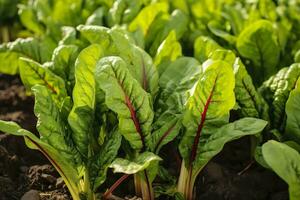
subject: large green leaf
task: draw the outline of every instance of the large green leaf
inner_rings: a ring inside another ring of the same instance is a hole
[[[82,155],[87,156],[88,149],[88,145],[94,128],[90,125],[93,123],[95,104],[96,99],[95,86],[94,73],[97,61],[105,54],[105,47],[101,46],[97,44],[93,44],[83,50],[78,56],[75,65],[75,85],[73,91],[73,100],[74,104],[71,112],[68,118],[69,123],[73,131],[72,137],[78,149]]]
[[[300,180],[299,176],[300,172],[300,156],[298,152],[294,149],[285,144],[271,140],[266,143],[262,146],[262,151],[264,159],[274,172],[284,180],[289,186],[289,200],[298,200],[300,197]]]
[[[224,61],[213,61],[203,65],[205,71],[201,74],[199,79],[186,105],[186,112],[183,120],[183,124],[186,129],[183,137],[180,143],[179,148],[181,154],[187,166],[192,166],[195,171],[198,171],[200,167],[193,164],[198,158],[201,148],[200,141],[206,138],[206,135],[213,131],[210,127],[215,126],[219,126],[225,123],[224,119],[229,113],[230,109],[232,109],[235,103],[234,92],[234,76],[232,67]]]
[[[266,20],[259,20],[246,28],[242,31],[237,40],[237,44],[236,45],[239,53],[244,57],[251,60],[254,64],[249,68],[251,75],[256,79],[256,85],[258,85],[275,73],[277,69],[277,65],[279,60],[280,48],[277,41],[277,37],[276,33],[273,28],[272,23]]]
[[[163,109],[159,112],[169,109],[178,111],[182,111],[186,101],[187,95],[186,91],[192,88],[198,79],[202,70],[200,64],[196,59],[189,57],[182,57],[175,60],[174,62],[161,66],[161,73],[159,81],[160,93],[158,99],[158,108],[155,109]]]
[[[214,129],[214,132],[205,139],[201,140],[200,138],[200,147],[198,152],[199,156],[195,162],[195,166],[198,166],[196,171],[193,172],[194,175],[197,175],[208,162],[211,159],[221,151],[226,143],[240,138],[247,135],[255,135],[260,133],[264,129],[267,124],[267,122],[263,120],[254,118],[243,118],[230,123],[225,125],[218,129]]]
[[[106,57],[100,60],[97,64],[95,75],[95,77],[97,84],[97,88],[105,92],[105,103],[107,107],[118,114],[120,132],[128,141],[134,149],[139,150],[147,148],[152,145],[150,137],[151,131],[151,126],[153,118],[153,114],[150,96],[140,85],[136,79],[131,75],[125,62],[119,57]]]
[[[34,93],[35,97],[35,101],[34,112],[38,119],[37,124],[37,129],[40,134],[40,139],[44,142],[50,145],[60,152],[63,157],[71,160],[75,160],[76,156],[78,161],[79,156],[74,148],[70,148],[74,146],[74,145],[70,137],[70,133],[68,127],[66,123],[66,119],[63,119],[60,113],[58,105],[56,104],[51,95],[52,91],[47,88],[47,87],[39,85],[35,85],[32,89]]]
[[[235,62],[234,66],[235,80],[236,80],[235,91],[236,101],[239,107],[239,110],[241,114],[241,116],[246,117],[252,117],[259,118],[267,120],[269,120],[269,114],[268,112],[269,108],[267,104],[260,94],[257,92],[255,87],[253,84],[252,80],[245,67],[239,58]]]
[[[284,129],[284,122],[286,118],[285,111],[285,106],[287,101],[289,97],[290,92],[296,87],[296,83],[300,76],[300,64],[297,63],[282,69],[275,75],[271,77],[268,81],[264,82],[262,86],[259,89],[259,91],[266,100],[269,105],[270,109],[270,113],[271,125],[276,128],[277,128],[281,131],[285,130]]]
[[[286,103],[285,109],[287,117],[286,126],[285,132],[286,132],[287,137],[292,139],[300,143],[300,78],[298,78],[296,85],[295,83],[295,88],[290,92],[289,97]]]

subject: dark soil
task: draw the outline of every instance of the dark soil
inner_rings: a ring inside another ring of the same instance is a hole
[[[254,163],[250,167],[242,173],[239,173],[248,166],[251,161],[249,154],[249,138],[244,138],[226,145],[223,151],[214,159],[208,164],[197,181],[196,187],[197,199],[206,200],[288,200],[287,185],[272,172],[265,169]],[[22,138],[0,134],[0,200],[30,200],[41,199],[66,200],[70,199],[66,188],[58,174],[45,158],[39,152],[27,149]],[[21,84],[19,78],[15,77],[0,75],[0,119],[16,121],[23,127],[37,134],[35,127],[36,119],[33,113],[33,109],[34,101],[32,97],[26,96],[25,89]],[[121,187],[127,186],[128,181]],[[176,161],[171,165],[176,166]]]

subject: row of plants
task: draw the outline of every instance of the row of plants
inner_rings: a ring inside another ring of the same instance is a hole
[[[196,179],[207,163],[220,152],[226,143],[247,135],[251,137],[251,156],[262,166],[272,170],[288,183],[290,200],[300,199],[300,78],[300,1],[276,0],[239,1],[229,0],[210,1],[206,0],[134,0],[101,0],[89,1],[34,0],[18,5],[20,23],[25,27],[26,37],[0,45],[0,72],[12,75],[19,74],[29,94],[35,96],[34,112],[38,119],[37,125],[38,137],[13,122],[0,121],[0,131],[24,137],[29,148],[40,150],[49,160],[63,178],[74,200],[109,198],[113,191],[132,174],[136,195],[146,200],[163,198],[192,200],[198,198],[194,186]],[[169,155],[161,152],[165,147],[180,155],[182,161],[180,169],[165,162]],[[117,174],[107,179],[107,172],[110,168]]]

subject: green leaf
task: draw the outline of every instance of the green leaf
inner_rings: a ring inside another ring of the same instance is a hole
[[[78,149],[82,155],[87,156],[88,146],[89,142],[89,138],[91,134],[93,127],[90,125],[93,124],[93,120],[95,105],[95,86],[94,73],[97,61],[104,55],[104,51],[103,47],[97,44],[93,44],[81,51],[77,58],[75,65],[75,85],[73,91],[73,100],[74,104],[71,112],[68,118],[69,123],[73,131],[72,137]]]
[[[50,38],[46,37],[44,39],[30,38],[22,39],[20,38],[13,42],[8,43],[0,45],[0,72],[12,75],[19,73],[19,57],[26,57],[38,62],[43,63],[47,61],[50,61],[52,53],[56,45],[54,41]]]
[[[48,69],[36,62],[30,59],[25,58],[21,58],[19,62],[20,62],[20,73],[21,79],[23,83],[29,91],[30,91],[33,86],[38,84],[46,87],[51,91],[52,95],[56,96],[56,100],[58,101],[66,97],[67,95],[64,80],[62,79],[58,76],[54,74]]]
[[[218,49],[222,49],[222,47],[217,44],[213,39],[207,37],[201,36],[195,40],[194,47],[194,57],[202,63],[206,61],[211,53],[216,50]]]
[[[161,73],[159,81],[160,90],[160,94],[158,98],[158,107],[164,111],[168,109],[177,111],[181,112],[185,103],[187,99],[187,91],[192,88],[198,79],[202,70],[200,64],[196,59],[189,57],[182,57],[177,59],[173,62],[169,64],[163,65],[161,67]]]
[[[207,64],[203,64],[204,71],[201,75],[195,87],[191,92],[191,96],[186,105],[186,112],[183,119],[183,124],[186,129],[179,146],[180,152],[186,164],[193,167],[197,172],[200,166],[194,165],[194,161],[198,159],[199,153],[197,152],[201,151],[200,143],[201,139],[203,140],[212,130],[208,128],[217,124],[225,124],[224,117],[228,115],[231,108],[233,108],[235,101],[233,89],[234,89],[234,74],[231,66],[225,62],[221,61],[213,61]]]
[[[75,61],[79,53],[78,51],[78,47],[74,45],[60,45],[54,50],[52,58],[53,65],[51,67],[51,71],[62,78],[66,81],[66,85],[69,93],[70,95],[75,83]]]
[[[221,151],[226,143],[240,138],[247,135],[255,135],[260,133],[264,129],[267,124],[267,122],[263,120],[254,118],[244,118],[225,125],[218,129],[213,133],[206,138],[202,142],[200,138],[200,143],[203,143],[199,150],[199,155],[195,163],[196,169],[199,169],[194,172],[194,175],[197,175],[208,162],[211,159]]]
[[[155,154],[151,152],[144,152],[140,154],[135,158],[136,159],[130,160],[119,158],[115,159],[111,165],[110,164],[110,168],[113,168],[114,173],[115,173],[135,174],[142,171],[146,169],[151,165],[156,163],[159,161],[161,161],[161,158]]]
[[[116,157],[121,144],[121,140],[122,138],[120,134],[116,131],[115,131],[110,134],[110,135],[106,136],[104,143],[104,144],[96,155],[92,157],[89,161],[89,168],[88,168],[91,178],[92,186],[94,191],[101,185],[103,184],[106,179],[107,171],[107,170]]]
[[[119,57],[106,57],[100,60],[97,64],[95,75],[95,79],[97,83],[97,88],[105,92],[105,103],[107,107],[118,114],[120,132],[131,145],[133,149],[139,150],[151,146],[151,141],[150,137],[152,120],[153,120],[153,114],[151,100],[148,94],[132,76],[129,71],[125,62]]]
[[[157,15],[161,12],[167,12],[168,10],[168,3],[166,2],[158,2],[149,5],[143,8],[135,18],[129,25],[128,29],[132,32],[136,31],[139,29],[141,30],[144,36],[146,35],[149,30],[149,28],[151,24]]]
[[[296,200],[300,198],[300,180],[299,176],[300,172],[300,156],[298,152],[292,148],[282,143],[271,140],[264,144],[262,147],[263,156],[266,162],[278,176],[280,176],[289,186],[289,192],[290,200]]]
[[[18,136],[24,136],[25,141],[27,146],[33,149],[40,150],[56,169],[63,178],[74,200],[79,200],[79,191],[77,187],[77,184],[80,177],[78,172],[76,166],[72,165],[72,161],[65,157],[61,156],[61,152],[56,149],[43,141],[39,139],[33,134],[27,130],[23,129],[17,124],[13,122],[8,122],[0,120],[0,130],[7,133]]]
[[[160,64],[164,63],[165,62],[171,62],[175,60],[177,58],[181,56],[182,56],[182,51],[180,43],[177,41],[176,37],[176,33],[173,29],[168,35],[165,40],[161,43],[157,50],[154,60],[154,65],[158,67],[156,68],[160,68]]]
[[[290,138],[300,143],[300,79],[299,77],[295,85],[295,88],[290,92],[289,97],[286,103],[285,109],[287,117],[286,123],[286,127],[285,132],[288,138]]]
[[[188,24],[188,18],[182,11],[178,10],[174,10],[166,23],[155,37],[153,41],[149,50],[150,55],[155,55],[159,46],[163,42],[171,31],[175,31],[177,40],[178,39],[180,39],[185,32],[186,32]],[[155,20],[154,23],[156,23]]]
[[[156,153],[159,153],[160,149],[166,144],[170,142],[175,139],[178,134],[180,129],[181,129],[181,121],[180,116],[173,114],[172,112],[166,111],[158,117],[158,118],[153,125],[153,132],[151,136],[152,138],[152,145],[151,150]]]
[[[276,72],[277,66],[279,60],[280,48],[277,41],[277,36],[270,22],[265,20],[260,20],[245,28],[242,32],[238,37],[236,46],[240,54],[244,57],[251,60],[254,64],[249,69],[251,73],[252,77],[253,77],[257,80],[256,84],[258,85],[268,78]]]
[[[253,84],[252,79],[249,75],[244,65],[243,64],[239,58],[235,62],[234,66],[235,80],[236,80],[235,91],[236,101],[239,107],[239,111],[243,117],[252,117],[259,118],[267,120],[269,120],[269,112],[268,114],[269,109],[268,105],[262,97],[256,90],[255,86]]]
[[[224,27],[220,24],[221,23],[215,20],[213,20],[208,23],[208,29],[215,35],[223,39],[229,43],[230,44],[234,45],[236,42],[236,40],[237,38],[229,33],[225,30],[224,31],[225,27]]]
[[[297,64],[293,64],[289,67],[284,68],[280,70],[277,74],[271,77],[268,81],[264,82],[262,86],[259,89],[259,91],[265,99],[269,105],[270,109],[270,113],[271,125],[276,128],[277,128],[281,131],[285,130],[284,129],[284,122],[286,117],[285,112],[285,106],[288,99],[290,92],[296,87],[296,82],[300,76],[300,64],[295,63]]]

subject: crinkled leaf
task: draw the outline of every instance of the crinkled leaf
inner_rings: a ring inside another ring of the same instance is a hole
[[[89,169],[90,177],[92,184],[93,190],[95,190],[106,180],[107,170],[117,155],[119,149],[121,144],[121,140],[122,138],[120,134],[116,131],[105,137],[105,139],[104,144],[99,151],[99,153],[94,156],[90,159]]]
[[[134,149],[139,150],[151,146],[151,141],[150,137],[152,120],[153,120],[153,112],[150,98],[148,94],[132,76],[129,71],[125,62],[119,57],[106,57],[100,60],[97,64],[95,75],[95,77],[97,84],[97,88],[101,89],[105,94],[105,103],[107,107],[118,114],[120,132],[129,142]]]
[[[277,74],[271,77],[268,81],[264,82],[262,86],[259,89],[259,91],[265,99],[269,105],[270,109],[270,113],[271,125],[276,128],[279,128],[280,131],[283,131],[284,122],[286,117],[285,112],[285,106],[289,96],[290,92],[295,88],[297,79],[300,77],[300,64],[294,64],[289,67],[284,68],[280,70]]]
[[[235,62],[234,66],[235,80],[236,80],[235,91],[236,101],[239,107],[239,110],[241,114],[241,116],[246,117],[252,117],[259,118],[267,120],[269,120],[269,116],[268,112],[269,108],[266,102],[256,90],[255,86],[253,84],[252,80],[243,64],[239,58]]]

